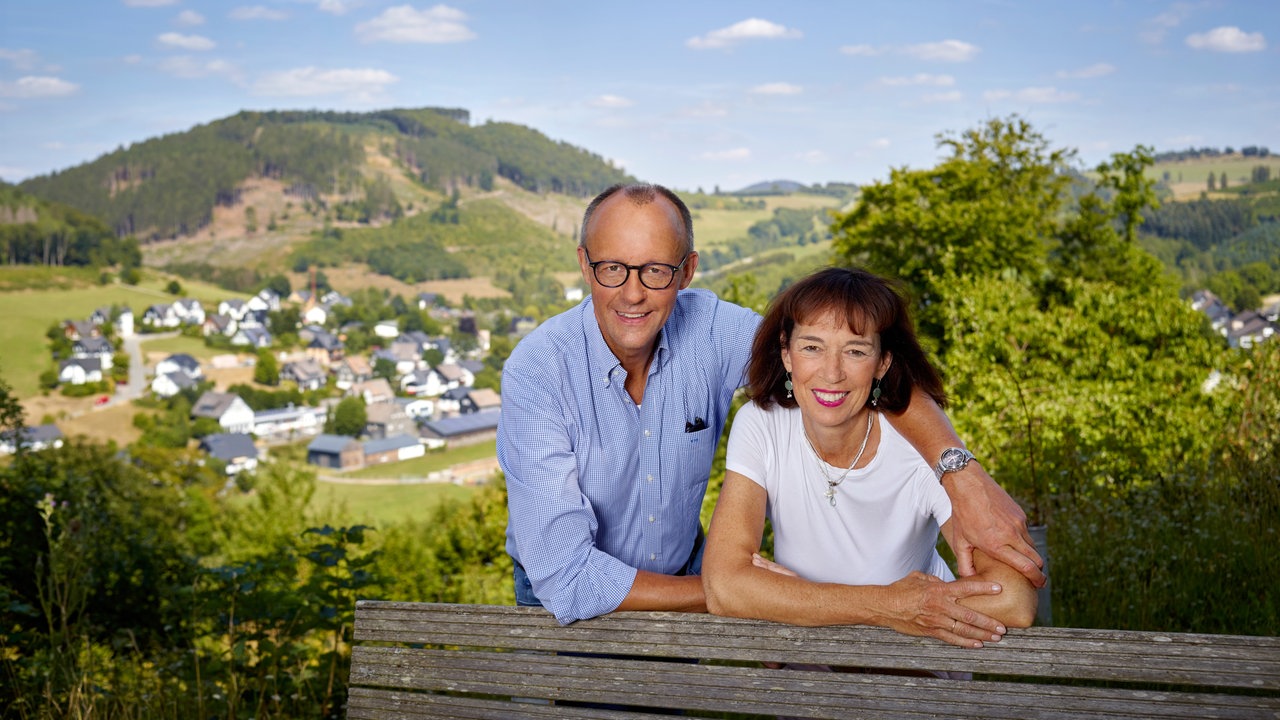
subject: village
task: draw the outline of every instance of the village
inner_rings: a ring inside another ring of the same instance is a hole
[[[335,291],[298,290],[283,297],[268,286],[247,299],[223,299],[214,307],[183,297],[149,306],[137,317],[129,307],[102,308],[83,319],[66,319],[50,332],[57,377],[46,377],[46,387],[73,396],[97,396],[94,406],[132,401],[162,408],[179,396],[191,397],[189,417],[193,430],[190,442],[224,468],[229,481],[269,460],[271,448],[306,441],[305,461],[326,476],[423,457],[426,453],[494,440],[502,403],[495,388],[474,386],[490,349],[491,331],[477,328],[474,313],[445,306],[434,294],[421,293],[400,317],[379,320],[370,328],[337,321],[353,300]],[[202,362],[189,353],[177,352],[149,361],[146,342],[179,334],[203,338],[206,345],[225,350]],[[485,480],[498,467],[494,459],[420,477],[416,481],[473,483]],[[25,427],[22,443],[29,451],[62,446],[64,437],[56,422]],[[404,327],[420,324],[406,318],[423,312],[456,331],[451,337]],[[286,308],[297,318],[296,332],[285,346],[270,331]],[[509,325],[511,344],[536,325],[530,317],[517,317]],[[360,351],[348,352],[347,335],[359,330],[368,341]],[[219,378],[243,376],[250,369],[258,392]],[[18,439],[0,436],[0,453],[13,453]],[[566,292],[566,300],[582,299],[580,288]],[[274,402],[276,396],[295,398],[300,401]],[[468,337],[465,350],[454,341]]]

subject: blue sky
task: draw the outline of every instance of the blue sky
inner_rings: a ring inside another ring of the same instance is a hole
[[[732,190],[763,180],[867,182],[887,177],[890,167],[929,167],[938,160],[937,133],[973,128],[988,118],[1020,113],[1056,147],[1076,148],[1087,166],[1142,143],[1159,150],[1258,145],[1280,153],[1280,4],[1270,0],[1013,2],[964,0],[923,2],[711,1],[604,2],[452,0],[446,3],[362,0],[0,0],[0,177],[12,182],[87,162],[116,148],[253,109],[333,109],[363,111],[395,107],[465,107],[476,124],[489,120],[517,122],[601,155],[640,178],[681,189]]]

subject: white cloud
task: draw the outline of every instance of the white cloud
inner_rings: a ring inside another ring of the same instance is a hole
[[[685,45],[693,49],[725,49],[743,41],[757,39],[798,39],[804,36],[801,31],[758,18],[750,18],[727,27],[711,31],[703,36],[690,38]]]
[[[949,91],[946,92],[927,94],[921,97],[922,102],[931,104],[940,103],[952,103],[961,101],[964,95],[959,91]]]
[[[605,94],[592,99],[589,104],[594,107],[614,109],[631,107],[634,103],[630,100],[624,97],[609,94]]]
[[[28,98],[49,97],[60,97],[73,94],[79,89],[78,85],[56,77],[40,76],[27,76],[19,79],[15,82],[0,82],[0,97]]]
[[[724,117],[728,115],[728,109],[723,105],[704,100],[704,102],[696,106],[687,107],[680,110],[682,116],[694,118],[709,118]]]
[[[184,10],[177,16],[175,20],[179,25],[188,26],[195,26],[205,24],[205,17],[197,12],[189,10]]]
[[[709,151],[702,153],[699,157],[704,160],[723,161],[742,161],[749,160],[751,156],[751,152],[749,148],[744,148],[740,147],[721,151]]]
[[[1191,8],[1189,4],[1184,2],[1178,2],[1164,12],[1146,21],[1143,28],[1139,34],[1141,40],[1150,44],[1157,44],[1162,43],[1167,32],[1178,26],[1190,15]]]
[[[37,64],[38,56],[36,52],[28,49],[11,50],[4,48],[0,48],[0,60],[10,61],[17,70],[29,70],[34,68]]]
[[[141,63],[143,59],[141,55],[137,54],[130,54],[123,57],[122,60],[126,65],[137,65]]]
[[[177,4],[178,0],[123,0],[123,4],[129,7],[162,7]]]
[[[1247,33],[1234,26],[1225,26],[1216,28],[1205,33],[1198,33],[1190,35],[1186,38],[1186,44],[1193,49],[1233,53],[1262,51],[1266,49],[1266,42],[1262,33]]]
[[[238,75],[238,70],[233,64],[223,60],[205,60],[186,55],[179,55],[165,58],[159,62],[158,67],[162,72],[181,78],[197,78],[222,75],[234,78]]]
[[[240,6],[235,8],[230,12],[229,17],[234,20],[283,20],[288,17],[286,13],[259,5],[255,6]]]
[[[1013,100],[1018,102],[1036,104],[1047,104],[1069,102],[1073,102],[1080,99],[1080,94],[1061,91],[1053,87],[1028,87],[1017,91],[999,90],[987,91],[983,96],[987,101]]]
[[[161,45],[192,51],[207,51],[216,47],[216,43],[210,39],[197,35],[186,35],[170,32],[158,35],[157,40]]]
[[[958,40],[945,40],[937,43],[925,43],[907,46],[901,49],[904,53],[923,60],[933,60],[945,62],[965,62],[973,59],[981,51],[977,46]]]
[[[255,95],[296,97],[344,94],[360,99],[372,99],[392,84],[398,82],[398,78],[387,71],[367,68],[325,70],[313,67],[306,67],[286,71],[266,74],[254,84],[253,91]]]
[[[860,44],[858,45],[845,45],[840,48],[840,52],[845,55],[871,57],[882,54],[884,51],[869,45]]]
[[[882,138],[874,139],[870,144],[871,147],[877,149],[881,149],[889,147],[891,145],[891,141],[887,138]]]
[[[343,15],[354,7],[360,4],[360,0],[312,0],[320,11],[335,15]]]
[[[818,165],[827,163],[830,157],[824,152],[820,150],[810,150],[797,154],[795,157],[799,160],[808,164]]]
[[[754,94],[769,95],[795,95],[803,93],[803,87],[798,85],[782,82],[777,82],[763,84],[753,87],[750,92]]]
[[[1063,79],[1084,79],[1100,77],[1112,74],[1116,69],[1113,65],[1106,63],[1097,63],[1089,66],[1073,70],[1064,70],[1056,73],[1057,77]]]
[[[920,73],[913,76],[905,77],[889,77],[881,78],[879,82],[884,85],[889,86],[918,86],[922,85],[929,86],[947,87],[954,86],[955,80],[953,76],[947,75],[937,75],[925,73]]]
[[[358,24],[355,33],[363,42],[432,43],[443,43],[460,42],[473,39],[477,36],[464,24],[468,16],[461,11],[442,4],[425,10],[417,10],[408,4],[389,8],[373,20]]]

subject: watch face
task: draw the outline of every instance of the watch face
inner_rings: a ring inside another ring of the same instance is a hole
[[[962,450],[957,448],[949,448],[943,452],[940,461],[940,465],[946,470],[955,470],[964,467],[967,461],[966,453]]]

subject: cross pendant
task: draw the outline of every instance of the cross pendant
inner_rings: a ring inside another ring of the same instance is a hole
[[[831,506],[834,507],[836,506],[836,493],[835,486],[829,483],[825,494]]]

